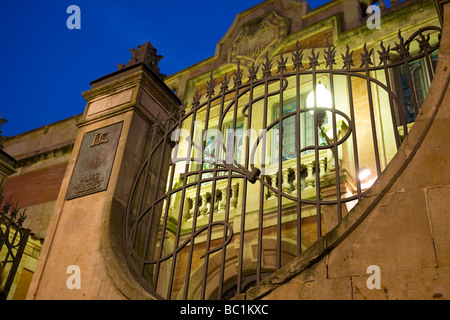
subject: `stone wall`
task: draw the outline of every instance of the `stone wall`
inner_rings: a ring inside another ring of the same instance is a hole
[[[78,128],[77,124],[81,116],[77,115],[64,120],[17,135],[5,141],[5,151],[17,160],[16,167],[16,173],[10,176],[6,182],[4,190],[4,196],[18,203],[19,207],[27,210],[27,218],[23,227],[30,228],[35,235],[41,238],[45,238],[50,221],[73,146]]]
[[[362,201],[358,203],[342,222],[296,259],[261,282],[259,286],[252,288],[238,298],[253,299],[450,299],[450,236],[448,232],[450,225],[450,176],[448,168],[448,158],[450,147],[447,140],[450,121],[450,86],[450,3],[445,8],[444,27],[437,71],[428,95],[414,126],[396,155]],[[380,288],[373,288],[376,279],[380,281]],[[376,273],[369,266],[379,267]]]

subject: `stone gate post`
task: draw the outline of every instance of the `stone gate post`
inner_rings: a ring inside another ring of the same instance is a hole
[[[133,181],[143,161],[145,151],[149,145],[148,137],[152,126],[158,120],[165,119],[178,110],[180,103],[177,97],[164,83],[157,64],[161,58],[151,44],[148,42],[135,50],[131,48],[132,58],[126,65],[119,65],[119,70],[92,82],[90,91],[82,93],[87,103],[78,131],[72,155],[68,165],[41,255],[26,299],[132,299],[146,297],[140,288],[127,280],[129,275],[121,260],[121,221]]]

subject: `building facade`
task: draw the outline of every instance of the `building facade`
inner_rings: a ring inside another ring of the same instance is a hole
[[[348,0],[334,1],[312,10],[306,1],[268,0],[237,15],[229,30],[217,44],[215,55],[173,75],[162,75],[158,67],[160,57],[149,42],[132,51],[132,59],[116,71],[92,82],[91,89],[83,94],[88,104],[83,114],[10,138],[5,143],[5,151],[17,160],[16,171],[7,181],[3,192],[28,209],[27,227],[45,241],[39,262],[28,293],[28,299],[228,299],[244,293],[303,255],[327,234],[340,225],[394,158],[419,114],[434,77],[440,51],[441,25],[434,1],[420,0],[391,1],[390,8],[380,4],[381,29],[373,28],[373,13],[368,13],[369,1]],[[76,265],[83,274],[81,288],[69,288],[67,269]]]

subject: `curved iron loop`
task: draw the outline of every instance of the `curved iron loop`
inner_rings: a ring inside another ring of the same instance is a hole
[[[145,264],[153,264],[160,263],[169,259],[179,252],[190,243],[194,242],[195,238],[205,231],[210,230],[213,226],[222,225],[224,226],[224,230],[228,235],[225,241],[220,245],[212,249],[210,249],[206,252],[200,258],[202,259],[211,254],[220,250],[228,245],[231,241],[234,235],[232,226],[228,222],[224,221],[217,221],[206,225],[196,231],[187,239],[170,253],[160,258],[151,260],[147,260],[143,259],[134,253],[133,254],[134,258]],[[229,229],[229,235],[228,231]]]

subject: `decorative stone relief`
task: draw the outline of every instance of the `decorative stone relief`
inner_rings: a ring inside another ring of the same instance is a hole
[[[140,45],[135,49],[131,48],[130,51],[133,57],[128,61],[126,65],[118,64],[118,69],[121,70],[128,67],[142,63],[149,67],[152,72],[163,80],[167,76],[161,73],[158,65],[163,56],[157,54],[157,51],[150,42],[147,42],[141,45]]]
[[[274,10],[264,15],[242,25],[242,29],[230,46],[228,62],[235,63],[242,62],[240,63],[249,66],[253,63],[257,64],[272,50],[287,36],[289,25],[289,19],[279,16]]]

